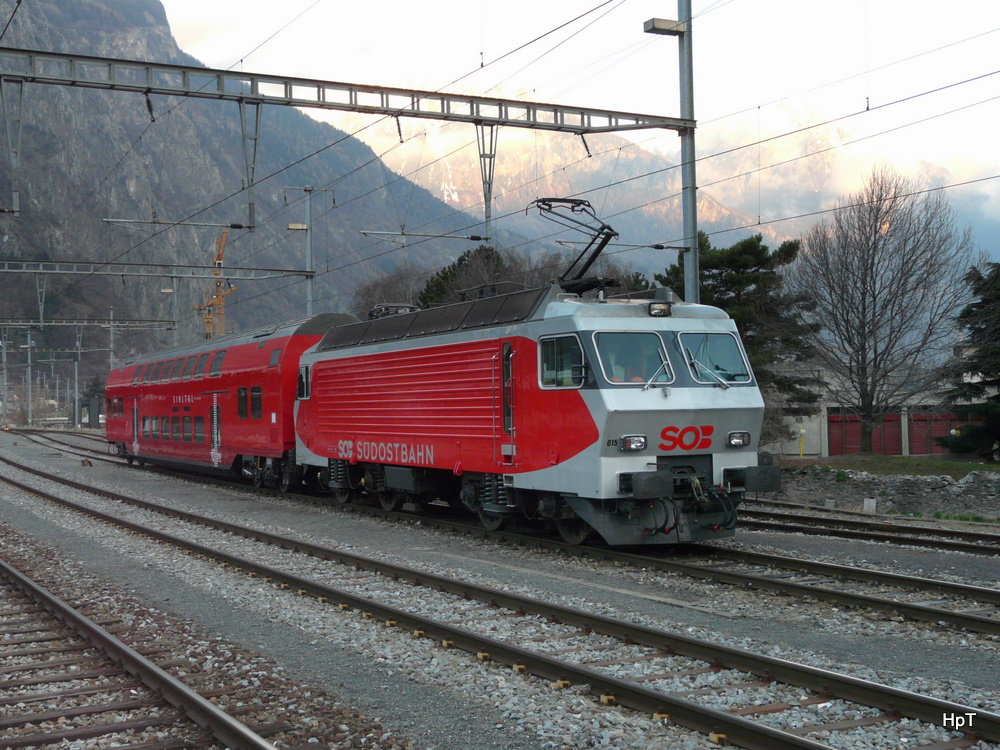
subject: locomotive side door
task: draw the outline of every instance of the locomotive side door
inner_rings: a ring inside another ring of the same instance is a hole
[[[515,390],[515,370],[516,352],[511,341],[502,341],[501,345],[499,369],[500,413],[498,423],[498,428],[495,432],[495,441],[497,446],[496,459],[497,464],[503,466],[516,466]]]
[[[221,451],[222,443],[222,430],[220,397],[227,392],[223,391],[204,392],[202,395],[211,397],[211,401],[209,409],[209,436],[210,448],[209,455],[213,466],[217,467],[221,464],[223,456]]]
[[[131,451],[133,455],[138,454],[139,448],[140,425],[139,408],[139,397],[132,398],[131,419],[132,423],[131,427],[132,437],[132,442]]]

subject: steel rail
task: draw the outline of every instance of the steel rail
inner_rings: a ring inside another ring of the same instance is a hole
[[[126,671],[136,677],[199,725],[209,730],[217,739],[238,750],[276,750],[275,746],[223,711],[182,682],[172,676],[106,631],[84,615],[59,599],[5,561],[0,558],[0,573],[34,599],[38,604],[103,652]]]
[[[742,512],[755,511],[766,513],[765,507],[772,507],[786,510],[796,514],[804,511],[828,517],[835,515],[863,519],[869,523],[876,523],[874,519],[881,518],[893,524],[900,519],[905,519],[911,528],[919,529],[921,523],[935,523],[939,520],[950,520],[930,517],[904,516],[868,512],[837,507],[830,507],[800,502],[785,501],[759,497],[751,499],[746,499],[740,507]],[[977,526],[1000,529],[1000,520],[995,522],[989,521],[963,521]]]
[[[313,550],[348,565],[429,586],[520,612],[530,613],[670,653],[675,653],[877,708],[887,712],[941,726],[945,715],[976,714],[976,735],[992,741],[1000,741],[1000,715],[817,668],[619,620],[387,563],[206,518],[214,528],[232,527],[232,533],[255,538],[275,538],[280,546],[299,551]],[[591,691],[638,710],[669,715],[672,721],[699,731],[721,733],[747,748],[827,747],[798,737],[635,684],[442,623],[281,571],[112,516],[12,481],[28,491],[91,516],[231,566],[241,572],[248,570],[307,596],[344,604],[464,649],[516,667],[520,665],[542,677],[589,684]],[[157,508],[143,500],[128,498],[123,501],[177,518],[198,516],[184,511]],[[117,494],[86,487],[86,491],[109,497]]]
[[[961,596],[991,604],[1000,605],[1000,589],[922,578],[910,575],[870,570],[852,566],[808,560],[780,555],[715,547],[707,545],[693,545],[693,550],[722,559],[751,564],[770,565],[812,574],[831,575],[871,583],[894,585],[915,590],[922,590],[955,596]]]
[[[787,521],[826,527],[842,527],[863,530],[883,531],[888,527],[896,534],[903,536],[920,536],[931,535],[968,541],[978,541],[988,544],[1000,545],[1000,534],[991,532],[944,528],[932,529],[889,521],[880,521],[833,518],[776,511],[765,511],[750,509],[741,510],[741,516],[752,518],[757,517],[774,518]]]
[[[866,531],[783,522],[760,521],[741,517],[740,524],[741,528],[748,530],[796,533],[817,536],[824,536],[882,542],[900,545],[922,547],[984,555],[1000,555],[1000,545],[991,547],[986,545],[940,539],[930,539],[884,532]],[[924,535],[931,535],[935,532],[923,531]]]

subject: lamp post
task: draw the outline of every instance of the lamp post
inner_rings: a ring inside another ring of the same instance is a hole
[[[695,133],[693,125],[681,132],[683,242],[687,249],[683,258],[684,276],[684,297],[686,301],[696,303],[700,301],[697,214],[697,195]],[[681,117],[694,122],[693,52],[691,34],[691,0],[678,0],[678,21],[653,18],[644,23],[644,32],[653,34],[677,36],[679,41],[679,60]]]

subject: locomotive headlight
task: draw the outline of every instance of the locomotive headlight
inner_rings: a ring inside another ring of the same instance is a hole
[[[630,435],[621,437],[620,446],[622,451],[632,452],[645,450],[647,446],[647,437],[644,435]]]
[[[671,303],[667,302],[651,302],[648,307],[648,314],[652,317],[667,317],[671,316]]]
[[[731,447],[741,447],[749,445],[751,441],[751,437],[749,432],[741,431],[735,431],[733,432],[729,432],[727,438],[727,444]]]

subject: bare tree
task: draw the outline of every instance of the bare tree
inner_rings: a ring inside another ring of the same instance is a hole
[[[831,221],[816,225],[807,236],[805,248],[785,279],[790,292],[811,301],[805,320],[816,329],[810,335],[834,402],[855,412],[862,421],[862,452],[871,452],[873,431],[884,415],[899,408],[916,395],[929,393],[939,386],[939,371],[956,339],[955,318],[965,301],[966,289],[961,279],[973,262],[973,244],[970,230],[957,231],[953,211],[941,191],[922,191],[917,184],[884,168],[877,168],[861,191],[841,202]]]

